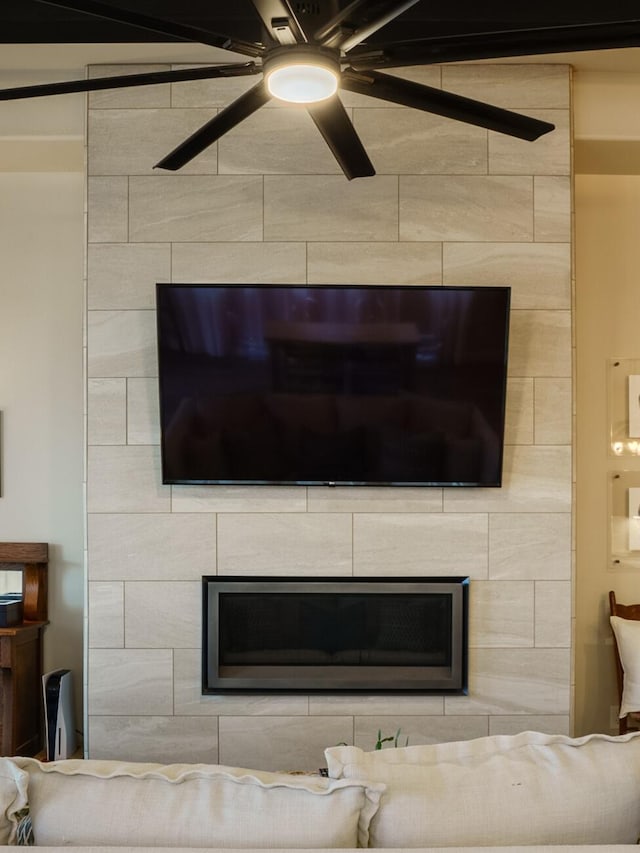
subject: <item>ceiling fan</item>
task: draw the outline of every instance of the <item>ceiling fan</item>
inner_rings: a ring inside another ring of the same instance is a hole
[[[375,170],[338,95],[340,89],[436,114],[530,141],[554,130],[554,124],[384,73],[380,69],[517,56],[640,46],[640,19],[613,22],[563,25],[430,37],[387,43],[367,42],[369,38],[420,0],[351,0],[345,4],[335,0],[250,0],[263,26],[263,41],[249,41],[148,15],[98,0],[37,0],[42,3],[95,16],[181,40],[209,45],[248,57],[246,62],[1,89],[0,101],[200,79],[261,75],[260,81],[226,107],[156,164],[157,168],[176,171],[273,98],[305,107],[348,179],[375,175]]]

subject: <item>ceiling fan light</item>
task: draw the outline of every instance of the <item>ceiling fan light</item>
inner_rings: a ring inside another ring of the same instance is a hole
[[[279,99],[293,103],[312,103],[326,99],[334,95],[338,87],[338,81],[336,73],[331,69],[321,65],[309,64],[293,64],[279,67],[270,72],[267,77],[267,86],[271,95]]]
[[[335,94],[337,90],[340,68],[337,57],[323,49],[307,45],[299,45],[273,50],[265,61],[264,69],[267,88],[272,96],[289,103],[308,104],[324,100]]]

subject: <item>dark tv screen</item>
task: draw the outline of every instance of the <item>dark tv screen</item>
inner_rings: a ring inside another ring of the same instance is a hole
[[[163,483],[177,484],[261,484],[417,486],[499,486],[501,481],[510,296],[509,287],[446,287],[410,285],[329,286],[157,284],[158,359]]]

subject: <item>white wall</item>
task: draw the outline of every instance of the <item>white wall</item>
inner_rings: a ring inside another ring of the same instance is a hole
[[[640,174],[630,175],[583,175],[576,178],[576,229],[578,244],[576,270],[579,292],[576,306],[577,328],[577,475],[580,486],[576,503],[578,579],[576,593],[579,640],[576,652],[577,734],[616,728],[617,701],[611,631],[609,625],[608,591],[614,589],[619,603],[628,604],[640,602],[640,570],[624,563],[614,564],[608,547],[609,491],[614,472],[634,471],[640,477],[640,459],[632,456],[616,457],[609,452],[610,419],[607,366],[610,359],[640,359],[640,288],[638,277],[640,262]]]
[[[41,541],[49,543],[49,624],[44,635],[45,669],[68,668],[73,671],[78,729],[83,727],[84,509],[83,392],[84,217],[85,199],[84,139],[86,100],[82,95],[2,103],[0,107],[0,257],[3,265],[0,280],[0,410],[2,414],[2,496],[0,500],[0,541]],[[1,71],[1,86],[27,85],[54,79],[72,79],[83,75],[81,71],[42,70]],[[19,51],[23,64],[28,52]]]
[[[576,440],[575,449],[577,490],[576,507],[576,555],[575,734],[580,735],[595,731],[617,731],[617,696],[607,591],[613,588],[620,603],[640,602],[640,575],[625,563],[613,564],[609,549],[609,490],[615,471],[639,471],[640,460],[630,456],[618,458],[611,455],[607,365],[610,359],[640,359],[638,320],[640,313],[640,289],[637,272],[640,264],[638,234],[640,227],[640,74],[620,71],[578,72],[575,77],[575,129],[576,167],[575,190],[576,228]]]
[[[82,291],[83,285],[83,175],[79,173],[6,173],[0,173],[0,257],[3,265],[0,280],[0,409],[2,413],[2,496],[0,500],[0,540],[49,542],[49,625],[45,632],[45,668],[67,667],[73,670],[79,711],[82,681],[83,549]]]

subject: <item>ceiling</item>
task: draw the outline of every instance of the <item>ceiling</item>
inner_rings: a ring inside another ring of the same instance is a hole
[[[598,21],[610,21],[638,17],[638,0],[610,0],[603,2],[560,3],[556,0],[537,0],[536,4],[505,0],[452,0],[447,4],[436,4],[422,0],[380,31],[385,34],[384,41],[417,38],[421,36],[462,33]],[[3,0],[0,9],[0,43],[111,42],[135,42],[162,41],[163,37],[77,12],[64,10],[33,0]],[[253,40],[260,40],[259,18],[249,0],[188,0],[118,0],[103,0],[107,5],[127,7],[143,13]]]
[[[37,0],[2,0],[0,6],[0,69],[75,68],[92,63],[154,61],[218,61],[220,55],[228,57],[228,53],[199,44],[169,43],[166,37],[137,28],[124,26],[91,15],[60,9]],[[638,0],[583,0],[579,3],[562,3],[557,0],[539,0],[535,3],[524,3],[520,0],[452,0],[445,4],[421,0],[377,33],[374,41],[398,41],[423,37],[580,23],[612,21],[639,18]],[[250,0],[158,0],[102,0],[107,5],[127,7],[136,11],[252,41],[262,39],[259,20]],[[640,47],[623,50],[595,51],[539,57],[536,61],[568,61],[580,70],[640,70]],[[336,0],[339,7],[345,6],[348,0]],[[314,0],[293,0],[307,5]]]

